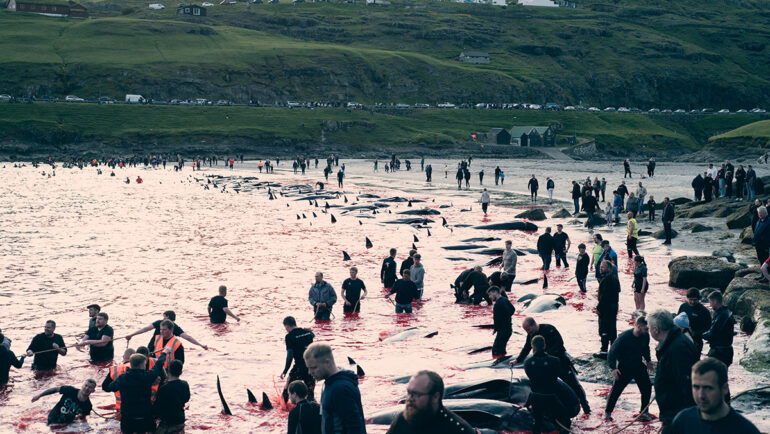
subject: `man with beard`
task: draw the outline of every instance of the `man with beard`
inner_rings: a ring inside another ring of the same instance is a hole
[[[295,318],[288,316],[282,321],[287,334],[285,337],[286,350],[287,350],[284,370],[280,376],[281,379],[285,378],[287,372],[290,373],[283,391],[284,402],[288,402],[289,396],[288,387],[293,381],[302,380],[307,387],[309,396],[312,400],[315,383],[314,379],[309,373],[303,357],[304,352],[310,344],[312,344],[315,336],[312,331],[298,327]],[[289,372],[293,360],[295,365]]]
[[[387,434],[416,434],[420,433],[469,434],[478,432],[470,424],[443,406],[442,399],[444,392],[443,381],[439,375],[432,371],[422,370],[413,376],[407,386],[407,398],[403,412],[398,415],[389,428]]]

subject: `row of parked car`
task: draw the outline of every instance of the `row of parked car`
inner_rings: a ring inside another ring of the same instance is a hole
[[[96,99],[86,99],[73,95],[68,95],[63,99],[52,97],[26,97],[17,99],[25,101],[38,101],[105,104],[124,103],[164,105],[223,106],[254,106],[300,108],[337,108],[360,109],[423,109],[436,108],[443,109],[466,108],[496,110],[546,110],[569,111],[608,112],[662,114],[725,114],[766,113],[766,109],[758,108],[736,110],[722,109],[718,111],[708,108],[687,110],[683,109],[674,110],[653,108],[646,110],[642,110],[638,108],[614,107],[607,107],[603,109],[596,107],[585,107],[581,105],[563,107],[554,103],[539,104],[519,103],[483,103],[471,104],[467,103],[457,104],[446,102],[436,104],[420,103],[411,104],[401,103],[376,103],[368,105],[352,101],[346,103],[336,102],[307,102],[287,101],[286,103],[278,102],[271,104],[254,101],[247,103],[234,103],[228,100],[221,99],[217,101],[213,101],[202,98],[190,99],[175,99],[167,100],[146,99],[140,95],[127,94],[124,101],[119,101],[107,96],[102,96]],[[7,94],[0,94],[0,101],[8,101],[15,98]]]

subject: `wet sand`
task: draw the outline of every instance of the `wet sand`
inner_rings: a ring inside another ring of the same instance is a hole
[[[54,178],[41,177],[42,168],[0,169],[6,185],[0,197],[7,206],[0,213],[4,262],[0,295],[6,313],[2,331],[15,341],[12,348],[18,355],[48,319],[55,319],[68,344],[85,329],[87,303],[101,303],[118,337],[159,319],[165,309],[175,309],[180,327],[215,350],[206,352],[185,342],[187,361],[183,378],[190,382],[193,395],[187,415],[187,432],[198,432],[213,428],[233,432],[285,432],[285,411],[262,411],[247,404],[245,387],[277,398],[284,357],[282,317],[290,314],[335,348],[338,363],[345,367],[346,356],[352,356],[368,373],[360,383],[366,413],[394,404],[406,388],[389,380],[422,369],[435,369],[449,382],[492,377],[510,378],[510,370],[461,370],[460,366],[490,358],[489,353],[469,356],[452,349],[492,344],[491,332],[470,327],[491,322],[490,307],[456,305],[449,284],[465,267],[492,257],[440,249],[470,237],[487,236],[513,239],[514,248],[533,248],[538,234],[441,227],[441,216],[434,217],[429,238],[425,229],[381,223],[398,217],[395,212],[407,210],[406,204],[391,204],[392,214],[348,213],[332,208],[337,224],[306,201],[281,196],[270,202],[264,190],[236,193],[230,183],[226,191],[202,189],[205,174],[252,176],[284,184],[313,184],[322,178],[321,169],[312,169],[304,176],[291,174],[289,162],[282,162],[274,175],[257,174],[255,162],[246,162],[232,171],[217,167],[199,172],[132,169],[116,170],[117,176],[96,175],[96,169],[58,169]],[[498,161],[473,160],[471,191],[457,191],[450,164],[449,179],[443,179],[444,161],[433,161],[434,183],[427,186],[415,160],[412,171],[392,174],[372,173],[371,161],[345,161],[348,173],[344,190],[351,206],[359,193],[426,199],[428,206],[453,205],[439,210],[451,225],[505,222],[527,207],[526,181],[534,170],[544,192],[545,176],[553,175],[557,183],[556,198],[569,202],[568,180],[615,169],[608,181],[608,191],[622,178],[620,164],[507,160],[500,165],[506,172],[505,187],[494,188],[493,170]],[[45,414],[57,401],[51,396],[31,405],[28,398],[43,388],[67,384],[78,385],[91,376],[101,383],[106,371],[87,364],[87,355],[73,350],[60,360],[56,377],[34,380],[28,363],[11,374],[13,386],[0,396],[0,430],[46,432]],[[535,316],[539,321],[555,324],[564,336],[568,351],[574,356],[596,352],[599,346],[595,313],[597,283],[589,276],[588,293],[580,295],[571,270],[552,269],[547,292],[565,295],[567,307]],[[647,298],[648,310],[659,307],[675,310],[685,297],[682,291],[669,288],[667,264],[672,256],[709,253],[720,245],[712,239],[728,231],[720,219],[698,219],[716,228],[713,232],[675,239],[672,248],[664,248],[657,239],[640,241],[639,248],[648,261],[651,288]],[[416,234],[426,270],[425,304],[412,316],[394,315],[392,305],[380,297],[379,267],[390,246],[399,248],[398,261],[403,260]],[[306,295],[315,271],[322,271],[338,292],[352,265],[370,289],[359,316],[345,317],[338,303],[331,322],[314,324]],[[594,414],[576,418],[577,428],[608,433],[630,421],[638,409],[639,393],[630,385],[620,400],[613,423],[602,422],[601,415],[610,385],[584,383]],[[659,164],[656,178],[644,183],[655,198],[689,196],[689,181],[703,165]],[[634,309],[631,286],[633,264],[623,251],[624,226],[599,231],[610,239],[619,256],[622,287],[618,331],[626,330]],[[206,305],[220,284],[227,284],[231,308],[244,320],[215,327],[207,323]],[[391,344],[380,343],[381,334],[420,325],[440,331],[436,337]],[[730,369],[732,394],[766,380],[734,364]],[[537,255],[519,257],[517,280],[541,277]],[[478,166],[485,167],[485,182],[493,197],[489,216],[483,216],[479,206]],[[220,416],[215,389],[215,375],[219,375],[234,417]],[[573,267],[577,243],[591,241],[586,229],[564,224],[574,244],[568,257]],[[88,428],[106,432],[118,432],[118,423],[91,416]],[[96,408],[114,403],[112,396],[98,389],[92,397]],[[514,286],[514,296],[544,292],[540,285]],[[507,352],[517,354],[524,336],[513,334]],[[635,425],[627,432],[655,432],[658,424]],[[736,361],[740,359],[745,333],[736,337]],[[769,421],[748,415],[763,430],[770,429]],[[132,339],[131,346],[148,343],[149,333]],[[375,248],[366,250],[363,237],[370,237]],[[537,225],[563,223],[572,219],[548,220]],[[449,256],[463,256],[473,261],[448,261]],[[332,175],[326,189],[336,190],[336,178]],[[342,262],[342,249],[351,254],[352,261]],[[116,356],[126,347],[124,341],[116,343]],[[479,244],[503,248],[503,241]],[[140,186],[132,182],[139,174],[145,181]],[[735,239],[720,242],[734,248]],[[516,332],[522,317],[513,318]],[[87,430],[87,426],[72,426],[75,431]],[[341,198],[329,204],[345,205]]]

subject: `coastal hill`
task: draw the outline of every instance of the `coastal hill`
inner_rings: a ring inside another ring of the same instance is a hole
[[[770,5],[762,0],[647,0],[577,0],[577,8],[509,7],[430,1],[391,1],[387,6],[358,3],[301,3],[216,5],[208,7],[206,16],[177,15],[176,3],[165,2],[165,10],[150,10],[142,0],[83,2],[89,12],[89,19],[62,19],[0,10],[2,94],[94,98],[104,94],[121,100],[127,92],[163,100],[201,98],[239,102],[284,103],[288,100],[376,103],[497,103],[520,102],[570,105],[684,109],[750,109],[770,101]],[[476,51],[488,54],[489,64],[469,64],[457,60],[462,51]]]

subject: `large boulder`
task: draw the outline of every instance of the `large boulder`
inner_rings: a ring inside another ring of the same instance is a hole
[[[739,237],[741,244],[744,244],[751,245],[753,241],[753,229],[749,226],[744,228],[741,232]]]
[[[750,371],[765,371],[770,370],[770,316],[764,316],[757,324],[753,333],[745,345],[744,354],[740,361],[741,365]]]
[[[742,207],[728,216],[727,219],[726,224],[729,229],[739,229],[744,228],[751,225],[752,219],[752,215],[750,211],[750,207],[747,203],[744,207]]]
[[[585,222],[584,225],[586,227],[599,226],[603,226],[607,224],[605,217],[599,214],[594,214],[590,217],[590,222],[588,217]]]
[[[547,218],[543,210],[541,209],[533,209],[522,212],[514,217],[521,218],[529,220],[537,221],[541,221]]]
[[[736,262],[736,261],[733,255],[733,250],[725,248],[721,249],[715,250],[712,252],[712,256],[723,258],[724,258],[729,262],[733,263]]]
[[[662,229],[653,233],[652,236],[656,239],[666,239],[665,230]],[[677,231],[672,229],[671,232],[671,237],[672,239],[677,237],[678,236],[678,232]]]
[[[729,202],[722,200],[715,200],[710,202],[692,202],[680,207],[675,208],[677,218],[689,218],[712,217],[727,217],[745,205],[745,203],[739,202]]]
[[[742,266],[738,264],[732,264],[720,258],[709,256],[685,256],[675,258],[668,264],[670,276],[669,285],[679,288],[686,288],[695,287],[699,288],[710,287],[726,288],[733,278],[736,271],[741,270]]]
[[[562,209],[552,214],[551,218],[568,218],[572,216],[572,214],[567,210],[563,208]]]
[[[699,223],[695,222],[691,222],[684,224],[681,228],[684,230],[690,230],[692,234],[693,233],[696,233],[708,231],[712,231],[713,229],[712,227],[703,225]]]

